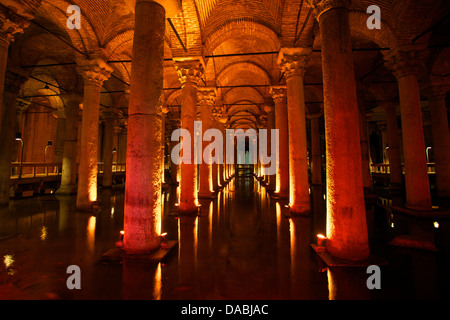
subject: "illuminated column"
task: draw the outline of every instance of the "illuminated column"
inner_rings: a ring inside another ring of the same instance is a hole
[[[275,196],[282,198],[289,198],[289,152],[287,108],[286,103],[286,86],[277,86],[275,87],[271,87],[271,93],[275,103],[275,126],[279,131],[279,144],[278,153],[276,158],[277,162],[277,168]]]
[[[179,174],[179,165],[176,164],[171,157],[172,151],[175,146],[180,142],[178,141],[170,141],[170,164],[171,180],[171,184],[175,186],[178,182]],[[174,130],[179,129],[179,121],[175,120],[171,120],[170,123],[170,127],[171,129],[170,136]]]
[[[417,77],[419,65],[418,51],[401,51],[397,49],[390,54],[392,55],[387,57],[387,66],[391,68],[398,81],[401,116],[403,147],[405,170],[406,207],[415,210],[431,210],[431,197],[428,177],[422,119],[419,87]]]
[[[80,105],[83,99],[81,95],[73,94],[65,94],[60,96],[64,100],[66,118],[65,125],[64,141],[63,146],[62,164],[61,183],[60,188],[55,192],[58,194],[75,194],[77,190],[76,184],[77,176],[77,151],[78,129],[79,115]]]
[[[311,132],[311,146],[310,159],[311,175],[311,179],[312,185],[322,185],[322,160],[320,142],[320,135],[319,120],[323,113],[321,112],[311,113],[307,116],[310,118]]]
[[[403,182],[402,164],[401,163],[400,137],[397,119],[397,113],[396,108],[397,104],[392,102],[387,102],[382,105],[386,113],[386,119],[388,139],[389,147],[388,151],[390,172],[390,182],[389,189],[398,189],[402,188]]]
[[[195,154],[194,153],[194,122],[196,117],[197,99],[197,87],[204,70],[203,58],[180,59],[175,59],[175,65],[177,69],[182,88],[181,109],[181,129],[187,130],[190,134],[190,142],[182,140],[181,145],[184,157],[189,152],[190,164],[183,161],[180,165],[180,197],[179,212],[183,214],[188,214],[198,212],[197,193],[197,164],[194,163]]]
[[[3,96],[2,107],[3,114],[2,114],[0,130],[0,206],[8,206],[10,193],[10,181],[12,153],[16,130],[16,111],[17,97],[22,84],[25,82],[26,78],[25,76],[7,71],[6,73]]]
[[[319,22],[321,40],[324,101],[325,133],[326,137],[327,213],[327,250],[333,256],[355,260],[367,259],[369,252],[366,215],[363,188],[358,109],[354,74],[348,11],[350,1],[344,0],[307,0],[315,9],[316,18]]]
[[[161,158],[163,87],[163,70],[165,25],[166,13],[163,6],[153,1],[141,1],[137,0],[135,8],[135,28],[133,44],[130,91],[128,113],[128,122],[125,195],[124,214],[124,239],[123,248],[127,254],[140,254],[158,250],[160,246],[161,222],[161,187]]]
[[[81,139],[80,156],[78,172],[78,185],[76,206],[78,210],[84,210],[88,211],[92,209],[97,200],[98,146],[99,110],[100,100],[100,92],[104,81],[108,79],[112,70],[103,60],[99,58],[88,60],[83,60],[78,62],[80,72],[84,79],[83,107],[81,129]]]
[[[165,105],[162,109],[162,122],[161,126],[162,130],[161,137],[161,172],[162,184],[166,183],[165,178],[165,156],[166,136],[166,116],[170,109],[166,106]]]
[[[199,159],[200,163],[200,167],[199,171],[200,177],[200,185],[198,195],[199,198],[214,198],[214,178],[213,165],[206,163],[212,160],[204,157],[203,151],[211,143],[203,140],[203,136],[205,132],[212,127],[212,107],[214,106],[216,94],[216,89],[214,88],[202,87],[198,89],[198,104],[200,107],[200,117],[202,124],[202,138],[201,136],[202,143],[201,160]],[[217,181],[217,170],[215,180]]]
[[[113,146],[114,124],[114,119],[113,114],[106,114],[106,118],[104,123],[103,140],[103,167],[102,188],[108,188],[112,187],[112,178],[113,172],[112,174],[113,156]]]
[[[226,174],[225,170],[226,162],[226,139],[224,139],[223,144],[223,154],[222,163],[218,165],[218,169],[219,181],[220,186],[224,187],[226,183]],[[225,138],[225,124],[227,120],[227,117],[223,117],[221,112],[217,114],[217,122],[218,128],[221,132],[223,137]]]
[[[264,108],[264,109],[267,115],[267,122],[268,136],[267,134],[268,143],[267,147],[268,153],[271,157],[271,149],[272,145],[271,136],[271,130],[275,130],[275,110],[273,106],[267,105]],[[268,175],[267,178],[268,179],[266,189],[271,191],[275,190],[276,186],[276,174],[272,174],[274,175]]]
[[[448,121],[447,110],[445,99],[448,86],[435,85],[429,88],[428,96],[430,107],[430,113],[432,125],[433,147],[433,151],[435,162],[437,193],[438,196],[443,197],[450,198],[450,134]]]
[[[306,214],[310,212],[309,179],[308,170],[307,147],[306,124],[306,114],[304,96],[304,87],[303,80],[308,58],[312,51],[312,48],[282,48],[279,53],[278,62],[286,77],[287,93],[288,125],[289,153],[289,181],[290,185],[289,189],[290,195],[290,212]]]

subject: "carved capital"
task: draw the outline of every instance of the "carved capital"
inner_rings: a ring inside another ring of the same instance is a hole
[[[414,50],[407,51],[397,51],[390,54],[385,57],[386,63],[385,62],[386,67],[390,69],[393,73],[396,78],[399,79],[406,76],[413,75],[418,76],[422,66],[423,56],[424,51]]]
[[[4,41],[8,44],[14,41],[14,35],[23,33],[24,29],[29,26],[29,20],[17,14],[13,10],[2,5],[0,5],[0,39]]]
[[[270,89],[270,93],[275,103],[285,102],[286,100],[286,96],[287,90],[286,86],[272,86]]]
[[[187,83],[190,83],[194,85],[197,85],[204,73],[204,65],[203,58],[199,57],[200,58],[188,58],[190,59],[182,58],[174,58],[175,65],[181,85],[183,86]]]
[[[207,87],[199,87],[197,93],[198,104],[201,106],[207,106],[212,107],[215,103],[217,90],[215,88]]]
[[[339,8],[347,8],[351,5],[351,0],[307,0],[308,4],[313,8],[317,19],[319,19],[320,15],[332,9]]]
[[[95,58],[93,59],[84,59],[77,61],[78,67],[78,71],[82,76],[85,82],[85,85],[93,85],[101,87],[105,81],[109,78],[113,70],[103,59],[99,58]]]
[[[277,61],[280,67],[282,72],[284,72],[287,79],[292,76],[298,75],[303,77],[308,61],[309,56],[312,52],[311,46],[306,48],[282,48],[279,53]]]

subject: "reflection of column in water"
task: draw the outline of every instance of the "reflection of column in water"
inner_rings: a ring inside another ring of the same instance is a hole
[[[313,268],[310,256],[310,228],[311,222],[310,217],[300,217],[292,216],[289,221],[290,221],[291,268],[291,281],[292,289],[291,298],[296,299],[316,299],[312,295],[314,292],[312,285]]]
[[[137,260],[130,259],[125,257],[123,261],[122,291],[123,299],[126,300],[160,300],[162,291],[161,276],[161,264],[153,261]]]
[[[75,204],[74,203],[74,202],[69,200],[71,199],[67,197],[60,197],[58,196],[57,198],[59,202],[59,210],[58,227],[58,231],[60,235],[67,229],[68,225],[70,208],[73,208]]]
[[[367,287],[366,283],[370,274],[366,274],[366,268],[332,268],[328,268],[328,280],[329,300],[368,300],[370,297],[370,291]]]
[[[290,249],[289,228],[289,222],[282,214],[282,204],[277,201],[275,205],[276,207],[277,236],[277,250],[278,268],[277,272],[279,277],[279,289],[280,293],[285,293],[290,299],[290,293],[291,289],[289,276],[290,275],[289,264]]]
[[[178,244],[179,279],[180,285],[185,286],[193,287],[195,278],[195,272],[197,261],[198,232],[198,217],[195,215],[180,215],[178,219]]]

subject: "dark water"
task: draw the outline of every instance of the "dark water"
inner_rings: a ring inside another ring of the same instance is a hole
[[[121,263],[103,263],[100,256],[113,247],[123,227],[123,190],[104,190],[99,192],[99,211],[93,215],[75,211],[75,198],[50,196],[14,201],[10,208],[0,211],[0,299],[282,299],[436,299],[449,297],[449,220],[445,219],[418,224],[428,226],[416,228],[417,221],[390,214],[390,201],[380,198],[377,203],[367,208],[371,252],[382,257],[389,263],[381,268],[381,290],[368,290],[366,283],[368,276],[365,268],[326,268],[311,247],[318,233],[325,233],[325,202],[322,187],[311,187],[313,216],[289,218],[285,202],[278,202],[270,197],[253,177],[241,177],[234,180],[218,194],[217,199],[202,201],[200,216],[176,216],[177,189],[164,192],[164,211],[161,232],[168,232],[168,238],[179,242],[159,265],[143,261],[125,260]],[[394,236],[419,229],[436,244],[438,251],[411,249],[387,245]],[[67,269],[71,265],[79,265],[81,272],[81,290],[69,290],[66,285]]]

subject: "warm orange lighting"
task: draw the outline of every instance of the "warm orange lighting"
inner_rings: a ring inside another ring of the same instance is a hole
[[[87,237],[88,245],[90,250],[93,251],[94,247],[95,237],[96,219],[96,217],[95,216],[91,216],[89,219],[87,229]]]
[[[119,234],[124,235],[124,231],[123,230],[119,232],[121,233]]]
[[[325,246],[327,238],[323,235],[322,234],[318,234],[317,237],[317,242],[318,246],[323,247]]]

